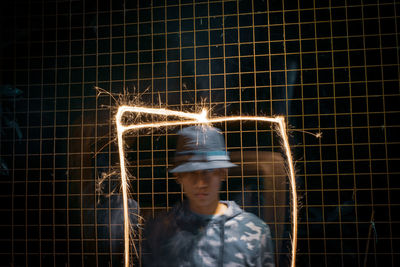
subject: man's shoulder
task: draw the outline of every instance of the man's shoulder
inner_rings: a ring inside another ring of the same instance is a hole
[[[243,211],[243,212],[236,216],[235,219],[241,222],[242,223],[247,223],[251,222],[257,225],[263,226],[265,225],[266,227],[266,223],[262,220],[256,215],[250,212]]]
[[[231,227],[233,231],[234,231],[238,234],[241,235],[245,233],[252,233],[258,235],[256,236],[268,235],[270,234],[270,230],[267,224],[257,216],[255,214],[248,212],[243,211],[243,212],[232,218],[226,222],[226,225]]]
[[[236,203],[232,201],[227,201],[229,202],[224,202],[229,205],[230,215],[229,213],[228,216],[232,216],[227,220],[240,224],[241,225],[251,224],[262,227],[268,227],[267,224],[256,215],[252,213],[246,211],[240,208]]]

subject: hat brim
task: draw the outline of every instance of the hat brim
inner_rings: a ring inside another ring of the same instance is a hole
[[[213,169],[230,168],[238,166],[228,161],[211,161],[209,162],[187,162],[180,165],[168,171],[171,173],[177,173],[190,172],[202,170]]]

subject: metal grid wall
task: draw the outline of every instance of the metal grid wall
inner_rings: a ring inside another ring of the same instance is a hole
[[[1,114],[0,225],[0,266],[120,266],[122,261],[122,225],[118,175],[107,175],[119,170],[113,116],[118,103],[111,96],[95,90],[95,85],[117,97],[127,89],[131,103],[187,111],[195,111],[208,106],[213,116],[250,115],[262,116],[285,115],[291,128],[291,144],[296,160],[298,191],[301,196],[299,235],[298,266],[397,266],[399,262],[398,216],[399,138],[399,5],[394,1],[168,1],[20,0],[2,4],[1,12],[0,109]],[[286,187],[276,188],[277,178],[284,176],[277,167],[273,175],[262,173],[261,166],[277,162],[264,155],[279,155],[280,146],[268,125],[236,122],[216,125],[224,132],[228,148],[241,168],[231,173],[221,192],[223,198],[232,199],[266,220],[273,230],[278,266],[286,266],[289,222]],[[177,127],[129,134],[127,140],[131,174],[139,179],[132,179],[131,211],[150,217],[181,200],[182,194],[167,170],[173,151]],[[272,194],[272,204],[265,203]],[[278,192],[284,193],[277,202]],[[141,254],[140,237],[137,246]]]

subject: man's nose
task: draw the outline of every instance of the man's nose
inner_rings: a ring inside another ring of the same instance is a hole
[[[195,185],[198,187],[206,187],[208,183],[207,181],[207,177],[202,173],[199,173],[196,178],[195,181]]]

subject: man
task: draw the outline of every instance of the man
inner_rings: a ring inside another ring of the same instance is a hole
[[[177,181],[181,186],[187,199],[184,203],[173,208],[166,216],[155,222],[149,223],[146,234],[149,253],[145,259],[145,266],[275,266],[269,227],[255,215],[245,212],[233,201],[220,201],[219,194],[221,183],[227,177],[227,169],[236,166],[230,162],[230,156],[226,153],[223,136],[217,129],[209,126],[194,126],[185,128],[178,133],[178,141],[175,159],[175,166],[170,172],[176,175]]]

